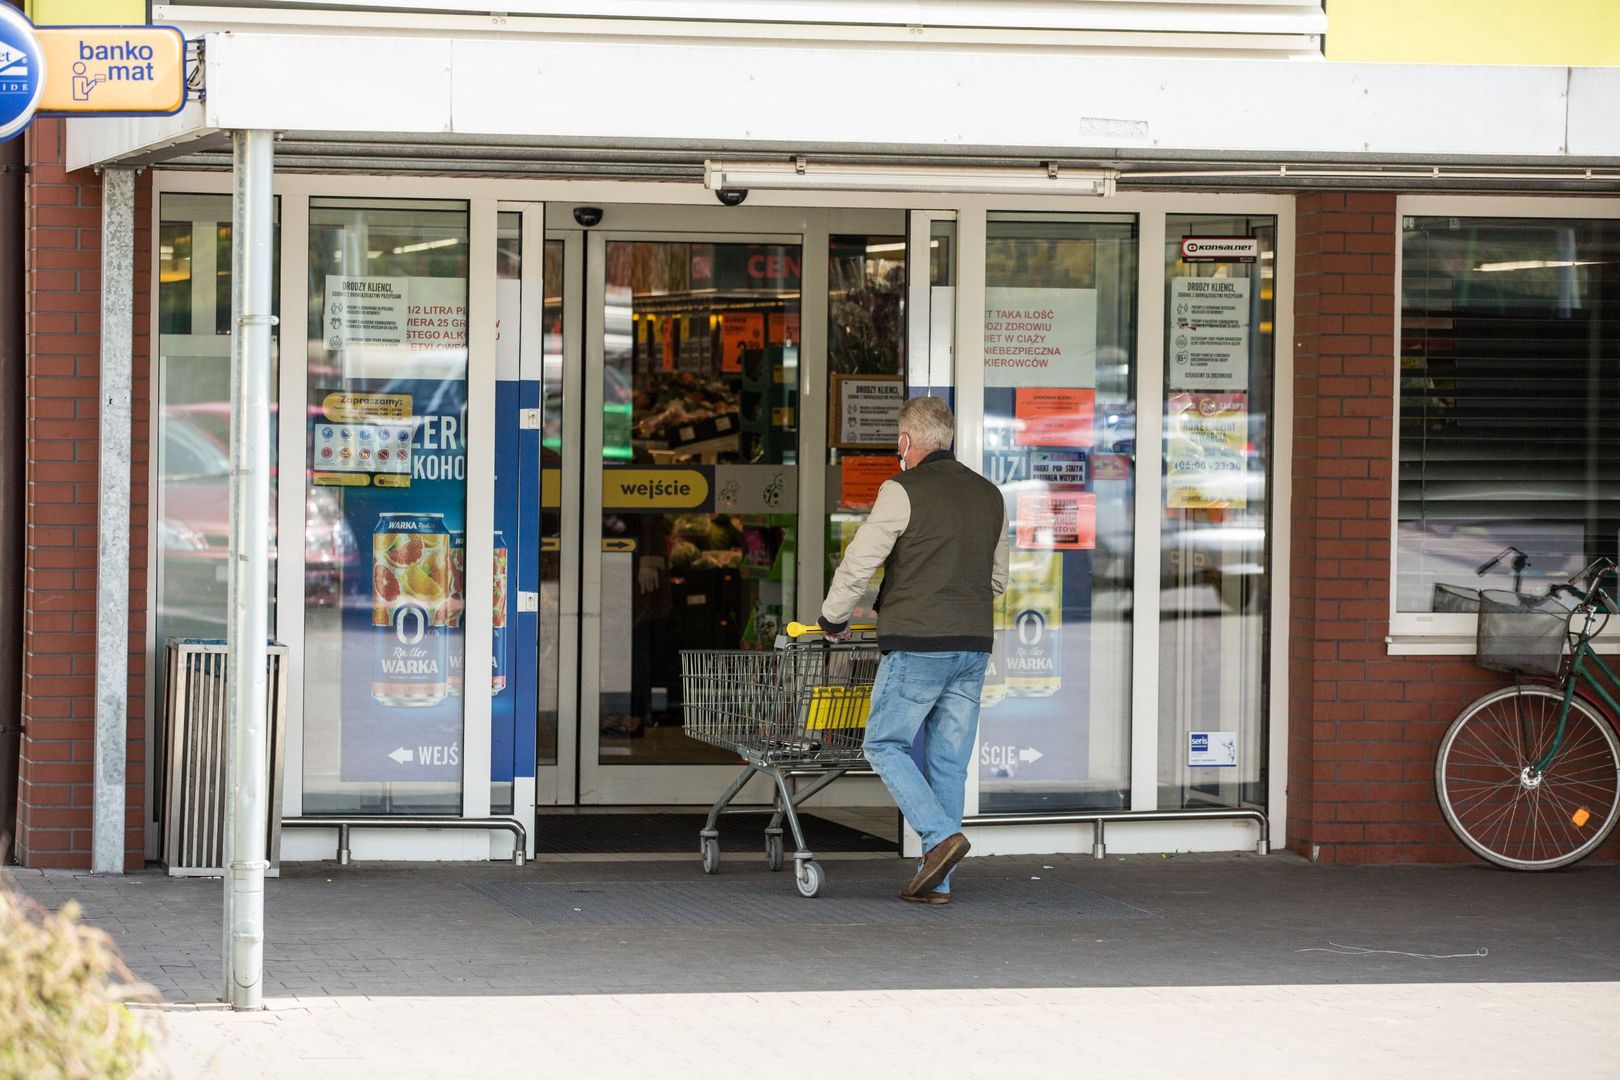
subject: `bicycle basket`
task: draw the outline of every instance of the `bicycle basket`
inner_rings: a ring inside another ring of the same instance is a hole
[[[1433,588],[1431,611],[1438,613],[1474,613],[1480,611],[1480,594],[1478,590],[1447,584],[1436,584]]]
[[[1477,637],[1477,664],[1488,669],[1536,675],[1557,676],[1561,670],[1571,609],[1550,596],[1534,596],[1503,590],[1481,591]]]

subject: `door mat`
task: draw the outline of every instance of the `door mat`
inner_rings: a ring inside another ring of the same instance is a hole
[[[785,871],[747,882],[713,877],[699,881],[543,883],[531,882],[480,882],[467,886],[513,915],[536,925],[625,926],[636,925],[835,925],[1063,922],[1073,920],[1135,920],[1159,918],[1156,914],[1061,880],[991,878],[966,873],[948,906],[906,904],[896,898],[898,875],[874,881],[840,876],[837,865],[826,867],[827,883],[818,897],[806,900],[795,892],[790,863]]]
[[[539,814],[536,826],[536,852],[549,854],[622,853],[674,853],[698,855],[700,842],[699,834],[708,819],[705,813],[657,813]],[[875,836],[811,814],[799,815],[811,852],[897,852],[896,840]],[[724,814],[718,825],[722,853],[758,852],[764,860],[764,829],[770,815],[763,813]],[[784,821],[784,844],[790,857],[794,844]]]

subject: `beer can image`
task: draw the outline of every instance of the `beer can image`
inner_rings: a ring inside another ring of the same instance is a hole
[[[991,709],[1000,705],[1007,695],[1006,668],[1007,604],[1009,596],[1005,593],[995,599],[994,609],[992,650],[987,665],[981,693],[981,709]]]
[[[380,513],[373,535],[372,616],[375,646],[371,697],[384,705],[399,707],[424,707],[439,704],[449,694],[444,627],[449,590],[449,537],[441,514],[407,513]]]
[[[508,659],[506,653],[508,598],[508,574],[509,554],[502,533],[497,530],[494,534],[494,544],[492,628],[492,664],[491,695],[498,695],[506,688],[508,680],[507,671]]]
[[[1029,698],[1050,697],[1061,689],[1062,585],[1062,554],[1056,550],[1014,553],[1010,571],[1009,624],[1005,640],[1006,685],[1011,696]]]
[[[449,535],[449,588],[445,624],[447,632],[447,678],[448,694],[460,697],[463,689],[465,654],[463,635],[465,604],[465,533],[461,530],[450,530]]]

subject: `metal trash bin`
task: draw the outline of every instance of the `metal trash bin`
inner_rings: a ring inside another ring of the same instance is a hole
[[[226,642],[215,639],[170,638],[167,643],[163,739],[164,814],[162,855],[170,876],[220,876],[224,875],[225,807],[227,784],[226,734],[230,708]],[[268,646],[267,722],[270,799],[267,858],[271,877],[279,874],[286,700],[286,646],[273,643]]]

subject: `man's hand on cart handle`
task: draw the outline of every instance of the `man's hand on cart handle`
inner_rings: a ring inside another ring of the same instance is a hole
[[[786,629],[787,637],[796,639],[810,634],[821,635],[825,641],[836,643],[848,640],[857,632],[869,632],[875,630],[875,625],[867,624],[856,625],[846,624],[840,626],[829,624],[824,620],[819,620],[817,624],[808,624],[797,622],[790,622]]]

